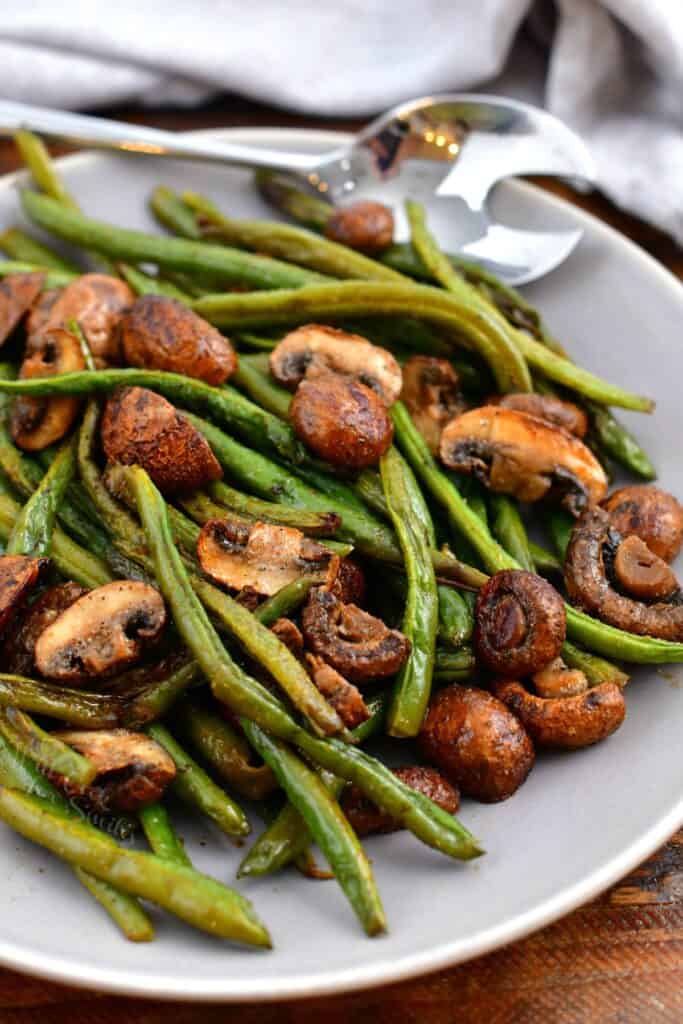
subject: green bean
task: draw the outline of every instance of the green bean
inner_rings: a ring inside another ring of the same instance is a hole
[[[159,222],[174,234],[190,239],[199,240],[202,235],[194,212],[177,194],[167,187],[160,185],[153,190],[149,201],[150,209]]]
[[[621,686],[625,685],[630,677],[622,670],[613,664],[589,652],[585,651],[566,641],[562,650],[562,657],[569,667],[573,669],[578,669],[584,672],[591,686],[599,685],[604,682],[614,682]]]
[[[219,787],[181,746],[166,728],[158,722],[146,726],[146,732],[170,754],[176,764],[177,774],[171,789],[185,803],[197,807],[208,817],[227,835],[232,837],[248,835],[250,831],[249,823],[241,808]]]
[[[88,728],[111,728],[120,724],[123,712],[119,701],[106,695],[67,688],[62,686],[6,673],[0,673],[0,706],[14,706],[28,712],[47,715],[76,726]]]
[[[189,660],[172,671],[168,676],[146,688],[128,703],[123,713],[123,724],[133,728],[139,727],[164,716],[169,709],[187,690],[203,680],[201,670],[195,661]]]
[[[267,337],[249,332],[241,332],[232,338],[239,350],[244,344],[249,348],[261,351],[269,352],[273,350],[279,342],[280,339]]]
[[[45,194],[64,206],[77,209],[77,203],[66,188],[56,172],[50,155],[46,147],[40,138],[29,131],[21,129],[15,133],[13,137],[23,160],[29,169],[36,184]]]
[[[545,524],[556,552],[560,560],[564,563],[567,550],[575,522],[569,513],[565,512],[561,509],[552,508],[546,511],[544,518]]]
[[[301,323],[311,320],[382,314],[407,314],[456,329],[459,337],[480,353],[489,365],[500,390],[529,390],[529,379],[525,366],[502,345],[500,319],[491,312],[431,286],[388,282],[341,282],[305,286],[298,289],[282,289],[267,294],[259,293],[226,294],[205,296],[192,304],[195,311],[218,326],[244,329],[266,325]],[[521,331],[514,331],[514,344],[529,365],[551,379],[601,403],[649,413],[653,407],[652,401],[624,390],[607,382],[554,353]],[[506,339],[513,329],[507,325]]]
[[[275,623],[279,618],[288,616],[307,599],[310,589],[320,581],[311,576],[302,576],[286,585],[265,601],[254,611],[254,615],[262,624],[269,626]]]
[[[270,941],[267,931],[256,916],[250,903],[233,890],[191,868],[162,859],[153,854],[122,849],[112,840],[77,822],[60,817],[49,805],[32,796],[0,786],[0,818],[24,836],[132,894],[150,900],[194,926],[211,934],[251,945],[269,947]]]
[[[262,729],[280,739],[294,743],[315,763],[350,781],[355,781],[366,795],[408,828],[424,842],[453,857],[467,859],[478,855],[481,851],[473,837],[462,825],[424,796],[409,789],[379,762],[335,738],[319,739],[298,726],[277,700],[263,687],[244,673],[229,656],[195,594],[174,545],[163,500],[145,472],[138,467],[130,467],[128,472],[155,566],[158,584],[171,609],[177,629],[204,672],[217,699],[226,704],[236,713],[253,721]]]
[[[201,705],[187,701],[180,707],[174,720],[190,743],[215,770],[220,777],[242,795],[252,800],[262,800],[278,786],[271,769],[265,764],[255,765],[251,762],[250,749],[245,740],[235,732],[225,720],[217,717]]]
[[[528,546],[536,572],[545,574],[552,573],[562,573],[563,567],[559,559],[548,550],[529,539]]]
[[[369,936],[378,934],[386,929],[386,920],[370,864],[355,834],[336,801],[331,795],[317,774],[313,771],[283,743],[271,738],[249,719],[242,719],[242,725],[251,743],[269,765],[292,804],[299,812],[311,834],[326,857],[336,878]]]
[[[322,230],[334,210],[333,206],[310,193],[304,192],[282,173],[266,170],[257,170],[254,175],[254,182],[263,198],[278,210],[285,213],[300,223]]]
[[[125,937],[132,941],[150,941],[154,936],[153,925],[135,897],[86,872],[83,868],[71,865],[78,880],[103,907],[121,930]],[[29,759],[20,754],[4,739],[0,737],[0,783],[5,786],[26,792],[50,801],[56,812],[68,817],[81,817],[81,812],[58,792]]]
[[[463,592],[439,584],[438,589],[439,613],[439,625],[438,638],[449,647],[459,648],[471,638],[474,625],[473,610]]]
[[[388,508],[381,482],[381,478],[377,472],[369,469],[364,469],[359,474],[353,484],[354,491],[371,510],[385,519],[389,518]]]
[[[632,435],[615,419],[610,410],[594,402],[584,401],[584,405],[589,413],[592,429],[601,447],[607,454],[630,472],[644,480],[649,481],[656,479],[657,473],[647,454]]]
[[[184,192],[182,199],[201,219],[202,224],[208,224],[208,230],[202,232],[207,236],[244,248],[251,249],[332,277],[360,280],[402,280],[402,275],[370,258],[348,247],[301,228],[279,222],[238,220],[225,216],[206,198],[191,192]]]
[[[338,528],[339,516],[331,511],[324,513],[302,509],[295,509],[248,495],[227,485],[222,480],[208,486],[213,498],[228,511],[252,519],[296,528],[309,535],[313,536],[334,534]]]
[[[489,500],[492,513],[492,532],[505,550],[514,557],[521,567],[532,572],[536,570],[525,529],[516,502],[507,495],[491,493]]]
[[[138,296],[147,295],[160,295],[190,304],[193,297],[169,281],[161,278],[144,273],[137,268],[121,262],[118,266],[122,276]]]
[[[141,808],[138,814],[144,833],[153,852],[160,858],[174,863],[191,867],[191,862],[186,852],[182,842],[176,834],[167,811],[162,803],[157,802]]]
[[[41,557],[49,555],[58,510],[68,487],[74,477],[76,466],[76,452],[75,439],[71,439],[63,445],[41,482],[23,507],[14,525],[7,544],[7,554],[21,554],[33,557]]]
[[[430,697],[438,623],[438,600],[436,580],[430,554],[433,528],[430,535],[431,516],[412,471],[395,448],[391,447],[381,458],[380,471],[388,509],[402,549],[408,584],[402,631],[411,643],[409,655],[396,680],[394,694],[387,718],[387,728],[390,735],[401,737],[415,736],[419,732]]]
[[[212,424],[192,414],[185,413],[187,419],[206,437],[217,459],[227,473],[244,486],[264,497],[295,507],[322,513],[337,512],[342,520],[336,534],[339,539],[349,541],[364,555],[394,564],[403,564],[399,545],[386,525],[373,517],[366,508],[358,509],[342,503],[338,500],[334,502],[296,478],[292,473],[256,452],[241,445]],[[460,562],[451,555],[433,551],[432,558],[437,576],[460,581],[465,585],[479,587],[485,579],[479,571]]]
[[[463,647],[457,651],[445,651],[437,648],[435,659],[434,680],[441,683],[470,680],[476,669],[476,662],[470,647]]]
[[[81,274],[80,270],[76,265],[60,256],[42,243],[28,235],[18,228],[11,228],[0,234],[0,247],[11,259],[37,265],[52,270],[62,271],[72,274]]]
[[[261,370],[259,364],[254,362],[254,357],[242,356],[239,361],[238,368],[232,377],[232,382],[251,399],[269,412],[284,420],[288,420],[292,395],[274,382],[272,378]]]
[[[446,358],[451,357],[453,350],[453,342],[440,335],[429,325],[423,321],[408,316],[394,317],[369,316],[359,321],[349,320],[342,320],[337,326],[348,332],[366,337],[374,343],[396,352],[400,360],[417,353]]]
[[[0,711],[0,733],[22,754],[32,759],[41,770],[57,773],[69,782],[87,787],[93,781],[97,773],[97,769],[95,765],[68,745],[38,726],[27,714],[10,705]]]
[[[138,386],[151,389],[172,400],[207,412],[221,423],[261,449],[274,452],[295,463],[304,457],[304,449],[293,433],[291,427],[253,403],[237,391],[227,386],[215,388],[198,380],[162,371],[131,369],[107,369],[94,372],[78,372],[49,377],[13,380],[0,380],[0,394],[62,395],[66,394],[85,395],[100,392],[108,393],[119,387]]]
[[[135,264],[151,262],[165,268],[219,274],[229,282],[244,282],[257,289],[289,288],[324,280],[321,275],[266,257],[262,257],[231,248],[194,241],[153,235],[138,231],[121,228],[87,217],[77,211],[65,208],[57,201],[24,189],[20,195],[24,211],[31,220],[49,232],[75,244],[100,252],[111,258],[124,260]]]
[[[79,274],[62,270],[52,270],[42,265],[24,261],[13,260],[9,261],[0,261],[0,279],[16,274],[41,272],[45,274],[43,285],[43,291],[64,287],[77,278]]]

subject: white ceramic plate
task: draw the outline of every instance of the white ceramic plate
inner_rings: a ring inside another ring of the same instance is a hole
[[[683,760],[680,752],[683,703],[679,670],[639,670],[628,690],[628,718],[619,733],[599,746],[568,756],[542,756],[522,789],[510,801],[489,807],[465,801],[460,817],[486,845],[487,855],[469,866],[450,862],[403,833],[368,841],[391,927],[387,936],[367,940],[336,884],[306,881],[293,872],[241,886],[272,931],[276,949],[268,953],[237,950],[159,914],[156,942],[136,946],[123,940],[63,865],[3,827],[0,832],[4,882],[0,890],[0,963],[62,981],[123,993],[198,1000],[275,1000],[343,991],[385,983],[443,967],[486,952],[546,925],[618,880],[666,840],[683,822]],[[509,222],[538,228],[554,224],[582,226],[586,237],[563,267],[526,291],[579,362],[621,384],[657,397],[659,409],[653,418],[626,416],[656,460],[664,485],[683,496],[683,466],[680,454],[683,292],[679,283],[634,245],[598,221],[530,186],[506,185],[495,197],[497,213]],[[152,227],[144,202],[156,182],[204,191],[234,215],[272,216],[250,187],[248,174],[193,164],[88,154],[62,160],[63,175],[87,212],[122,226]],[[216,832],[183,818],[180,823],[196,866],[231,883],[241,854]],[[329,133],[260,130],[229,133],[236,140],[319,150],[340,139]],[[0,183],[0,225],[10,225],[19,219],[15,176]],[[447,238],[449,225],[444,219],[434,225],[441,238]]]

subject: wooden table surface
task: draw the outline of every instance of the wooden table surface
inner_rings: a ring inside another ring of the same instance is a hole
[[[68,988],[0,969],[0,1023],[5,1024],[73,1024],[191,1024],[238,1021],[242,1024],[312,1024],[322,1018],[326,1024],[446,1024],[550,1024],[683,1022],[683,830],[639,869],[599,899],[531,937],[475,961],[421,979],[352,995],[273,1005],[206,1006],[130,1000]],[[122,109],[110,112],[110,116],[176,129],[260,125],[354,129],[358,122],[305,119],[229,97],[195,111]],[[620,211],[600,195],[580,196],[553,182],[548,187],[619,229],[683,279],[683,252],[663,234]],[[15,168],[18,162],[12,144],[3,141],[0,145],[0,174]]]

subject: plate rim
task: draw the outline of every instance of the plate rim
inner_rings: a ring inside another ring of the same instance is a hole
[[[483,955],[526,936],[550,924],[589,901],[637,867],[683,825],[683,794],[676,805],[605,865],[532,908],[479,933],[439,945],[427,951],[376,961],[368,966],[356,966],[312,975],[269,977],[259,981],[251,979],[244,983],[239,978],[195,979],[171,978],[153,973],[132,977],[123,969],[82,966],[52,954],[32,951],[0,938],[0,965],[52,981],[121,995],[163,1000],[191,999],[196,1002],[268,1002],[338,995],[404,981],[441,970]],[[640,246],[607,223],[565,199],[529,183],[514,180],[506,185],[532,194],[534,201],[568,214],[579,224],[604,237],[609,244],[622,246],[642,265],[643,273],[653,276],[676,293],[683,306],[683,293],[679,279]],[[183,133],[193,137],[241,139],[245,141],[289,140],[295,146],[297,138],[334,145],[351,136],[347,132],[291,127],[210,128]],[[58,158],[57,164],[67,167],[98,160],[100,153],[95,150],[84,150]],[[0,176],[0,190],[8,189],[25,179],[28,172],[22,169]]]

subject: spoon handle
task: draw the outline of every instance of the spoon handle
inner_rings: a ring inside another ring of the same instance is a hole
[[[91,116],[0,100],[0,135],[11,135],[18,129],[27,129],[41,135],[77,145],[141,154],[214,162],[235,166],[299,172],[310,171],[319,164],[321,157],[313,154],[289,153],[267,148],[212,140]]]

